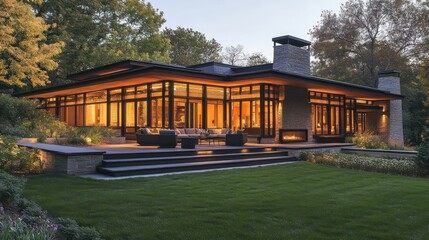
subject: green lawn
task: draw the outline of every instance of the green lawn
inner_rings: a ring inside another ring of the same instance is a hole
[[[40,204],[52,215],[72,218],[84,225],[94,226],[106,239],[360,239],[429,239],[429,180],[355,171],[301,162],[296,164],[224,171],[219,171],[113,181],[99,181],[60,175],[44,175],[29,178],[24,195]]]

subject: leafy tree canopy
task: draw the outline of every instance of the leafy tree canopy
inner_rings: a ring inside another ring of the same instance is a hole
[[[322,13],[320,22],[310,31],[313,39],[313,53],[317,61],[314,64],[314,71],[317,76],[330,77],[349,82],[361,83],[372,86],[376,86],[377,75],[379,71],[391,69],[402,69],[414,60],[418,60],[422,52],[418,50],[424,39],[424,30],[427,26],[427,17],[422,10],[422,3],[409,0],[399,0],[395,1],[387,0],[350,0],[341,6],[339,14],[328,11]]]
[[[59,67],[56,72],[51,73],[53,78],[65,79],[68,74],[126,59],[147,60],[170,62],[169,53],[170,45],[169,40],[161,35],[160,29],[165,20],[162,12],[153,8],[151,4],[141,0],[45,0],[42,5],[33,5],[37,15],[43,17],[46,22],[53,25],[47,36],[48,40],[53,42],[64,41],[65,45],[63,52],[58,57]]]
[[[247,66],[253,66],[258,65],[265,64],[269,63],[269,61],[262,53],[258,52],[251,54],[247,57]]]
[[[58,65],[52,58],[59,54],[63,45],[61,41],[52,41],[47,44],[45,34],[49,27],[42,18],[36,16],[29,5],[17,0],[2,0],[0,3],[0,81],[5,85],[22,87],[27,85],[36,86],[42,86],[49,82],[49,77],[47,72],[55,69]]]
[[[179,27],[173,30],[174,29],[166,28],[163,32],[163,36],[169,39],[171,44],[170,54],[171,62],[175,64],[186,66],[198,64],[211,61],[220,61],[220,54],[222,47],[215,39],[208,40],[203,33],[194,30],[190,28],[185,28]]]

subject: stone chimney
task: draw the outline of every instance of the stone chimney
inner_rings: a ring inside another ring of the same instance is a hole
[[[295,37],[289,35],[273,38],[272,40],[274,43],[274,50],[273,69],[286,72],[298,73],[299,74],[310,75],[310,48],[311,42]]]
[[[388,143],[395,146],[404,146],[403,122],[402,105],[402,100],[390,100],[387,105],[387,109],[384,110],[383,115],[388,118],[386,136]],[[380,72],[378,80],[378,89],[389,92],[395,94],[401,94],[400,77],[400,71],[390,70],[388,71]]]

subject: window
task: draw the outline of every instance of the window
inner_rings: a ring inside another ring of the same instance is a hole
[[[152,99],[151,104],[152,112],[151,127],[158,128],[159,128],[163,127],[162,120],[162,99],[158,98],[156,99]]]
[[[110,97],[110,101],[121,101],[122,97],[121,98],[122,94],[122,89],[113,89],[115,90],[111,90],[109,91]]]
[[[122,125],[122,117],[121,106],[122,106],[121,102],[111,102],[110,105],[110,121],[109,126],[114,127],[121,127]]]
[[[309,92],[310,101],[312,105],[312,129],[314,135],[337,135],[344,134],[343,125],[343,120],[345,112],[344,107],[345,101],[345,97],[341,95],[332,94],[316,92]]]
[[[75,126],[76,124],[76,106],[69,106],[67,107],[66,108],[66,123],[70,126]]]
[[[125,88],[124,92],[125,96],[124,94],[124,99],[133,99],[137,96],[135,96],[136,92],[136,87],[132,86],[134,87],[129,87]]]
[[[186,126],[186,99],[175,98],[174,103],[174,127],[177,128],[185,128]]]
[[[91,104],[85,105],[85,126],[106,126],[107,124],[107,104],[105,103],[101,103],[97,104]]]
[[[187,84],[183,83],[174,83],[174,96],[178,96],[187,97]]]
[[[201,89],[203,89],[202,85],[199,85],[189,84],[189,97],[200,98],[202,98],[202,94],[203,90]]]
[[[152,84],[151,87],[151,97],[161,97],[162,95],[162,83],[155,83],[157,84]]]
[[[107,100],[107,96],[106,91],[97,91],[95,92],[91,92],[86,94],[86,103],[91,103],[106,102]]]
[[[136,98],[147,98],[147,85],[139,85],[141,86],[137,86],[136,91]]]
[[[135,127],[135,102],[126,102],[125,105],[125,126],[128,127]]]
[[[224,99],[224,88],[222,87],[213,87],[207,86],[207,98],[210,99]]]
[[[189,113],[188,117],[189,121],[189,127],[192,128],[202,128],[202,100],[197,99],[193,100],[195,99],[191,100],[189,100],[189,108],[188,113]]]
[[[359,113],[357,114],[358,118],[357,125],[358,125],[358,129],[357,129],[359,133],[361,133],[365,132],[366,128],[366,122],[367,114],[365,113]]]
[[[137,127],[146,127],[148,126],[147,115],[147,101],[138,101],[137,104]]]
[[[207,103],[207,127],[210,128],[222,128],[224,124],[223,125],[224,110],[223,101],[209,100]]]

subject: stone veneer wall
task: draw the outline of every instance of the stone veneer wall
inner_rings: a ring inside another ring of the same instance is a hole
[[[386,137],[389,144],[397,146],[404,146],[403,127],[402,100],[390,100],[387,108],[381,119],[381,125],[385,121],[388,127],[386,133]],[[399,94],[401,93],[400,87],[400,83],[399,72],[397,75],[387,74],[380,74],[378,82],[378,89],[388,91],[392,93]]]
[[[96,167],[100,165],[103,159],[103,155],[99,154],[79,155],[70,155],[62,154],[50,151],[39,149],[40,153],[40,157],[44,165],[43,170],[50,172],[64,173],[74,175],[81,174],[96,173]]]
[[[292,72],[300,74],[310,75],[310,54],[309,50],[288,44],[284,45],[280,45],[274,46],[274,50],[273,69],[288,72]]]
[[[279,112],[277,122],[278,129],[276,130],[276,142],[278,142],[279,134],[278,130],[282,128],[287,129],[308,129],[308,141],[313,141],[313,137],[311,125],[311,105],[308,98],[308,89],[304,88],[295,87],[289,86],[285,86],[284,89],[282,88],[279,90],[284,91],[284,100],[279,102]]]

